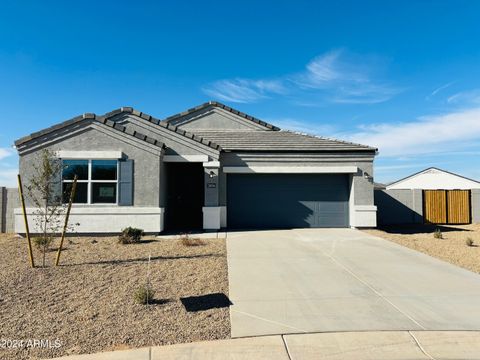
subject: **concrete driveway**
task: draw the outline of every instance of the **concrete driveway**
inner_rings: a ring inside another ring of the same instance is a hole
[[[296,229],[294,230],[232,232],[227,234],[227,246],[229,278],[229,297],[233,304],[231,311],[232,337],[278,334],[317,332],[383,330],[480,330],[480,276],[476,274],[379,238],[352,229]]]

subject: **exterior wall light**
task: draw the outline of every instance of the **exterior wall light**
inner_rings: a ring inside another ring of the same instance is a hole
[[[365,172],[364,171],[363,175],[365,179],[369,181],[373,181],[373,175],[372,177],[369,173]]]

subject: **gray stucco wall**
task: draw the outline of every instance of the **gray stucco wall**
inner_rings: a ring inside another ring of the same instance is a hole
[[[266,128],[254,122],[241,117],[230,112],[213,106],[208,107],[181,117],[171,122],[173,124],[184,130],[195,132],[193,130],[219,130],[223,129],[234,130],[266,130]]]
[[[20,205],[18,190],[15,188],[10,188],[0,187],[0,232],[5,233],[14,233],[14,209],[21,206]]]
[[[374,193],[375,204],[377,207],[377,221],[379,225],[396,224],[419,223],[423,223],[423,199],[422,190],[410,190],[406,189],[402,190],[385,190],[377,189]]]
[[[206,155],[215,160],[220,156],[218,151],[207,146],[191,140],[180,134],[179,134],[131,114],[126,115],[122,114],[112,119],[112,120],[143,134],[157,139],[166,145],[167,148],[165,153],[169,155],[174,155],[178,154],[185,155]]]
[[[222,154],[221,158],[222,166],[357,166],[359,170],[358,173],[353,175],[354,189],[354,205],[373,205],[373,191],[374,187],[372,181],[365,178],[364,174],[367,173],[373,177],[373,155],[358,153],[346,153],[342,154],[334,153],[310,154],[304,153],[286,153],[282,154],[272,153],[239,153],[233,152]],[[221,172],[219,176],[219,202],[221,206],[226,205],[226,198],[227,194],[226,183],[226,174]]]
[[[130,140],[129,135],[121,133],[116,130],[107,128],[103,129],[99,124],[95,127],[84,126],[83,128],[77,128],[66,137],[60,139],[53,137],[47,137],[42,140],[42,144],[34,149],[20,153],[19,167],[23,182],[26,186],[31,178],[33,165],[37,162],[38,156],[42,148],[47,148],[52,151],[61,150],[84,151],[94,150],[99,151],[121,151],[128,158],[134,160],[134,206],[147,206],[156,207],[160,206],[160,166],[161,152],[159,148],[155,149],[141,143],[141,140],[131,138]],[[27,200],[27,206],[31,206],[31,203]]]
[[[471,200],[472,218],[472,222],[475,223],[480,223],[480,189],[472,189],[471,192]]]
[[[214,168],[204,167],[204,182],[205,186],[204,195],[204,202],[205,206],[220,206],[219,199],[219,168]]]
[[[6,225],[5,232],[9,233],[13,233],[15,230],[15,226],[14,209],[20,207],[20,201],[19,196],[18,189],[14,188],[7,188],[6,195],[7,193],[6,202]]]

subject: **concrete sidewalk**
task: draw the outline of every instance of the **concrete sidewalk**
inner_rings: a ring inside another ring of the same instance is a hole
[[[385,331],[383,332],[358,332],[281,335],[233,339],[155,347],[113,352],[107,352],[90,355],[81,355],[58,358],[65,360],[168,360],[172,359],[189,360],[201,360],[205,359],[224,360],[232,359],[239,360],[247,359],[298,360],[320,359],[339,360],[432,360],[449,359],[476,360],[480,359],[480,332],[469,331]]]

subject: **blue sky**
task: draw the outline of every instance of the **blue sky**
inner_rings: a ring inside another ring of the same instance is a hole
[[[436,166],[480,180],[480,28],[478,21],[480,2],[476,1],[194,1],[121,1],[35,2],[6,0],[0,3],[0,105],[2,109],[0,139],[0,185],[14,185],[18,159],[11,147],[15,139],[85,112],[104,113],[122,106],[131,106],[160,118],[173,114],[209,100],[217,100],[285,128],[355,141],[380,147],[374,170],[376,181],[389,182],[429,166]]]

